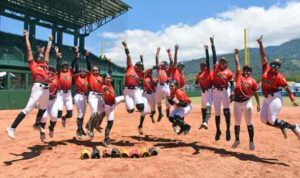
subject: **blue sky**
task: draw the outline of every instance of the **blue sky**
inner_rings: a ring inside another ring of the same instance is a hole
[[[250,46],[255,46],[255,38],[261,34],[264,34],[267,45],[276,45],[291,39],[300,38],[300,32],[292,30],[300,28],[300,15],[299,11],[300,1],[266,0],[123,0],[133,7],[130,11],[90,34],[86,39],[86,47],[96,55],[100,55],[100,41],[104,40],[104,53],[110,57],[115,58],[123,66],[123,53],[121,43],[122,40],[126,39],[134,52],[135,57],[141,54],[152,59],[155,48],[159,46],[163,48],[172,48],[176,42],[181,46],[179,56],[181,60],[187,60],[204,56],[202,48],[208,41],[209,36],[215,35],[218,45],[219,53],[225,53],[229,52],[236,47],[242,47],[243,41],[242,31],[245,27],[249,29],[249,38]],[[4,17],[1,17],[0,26],[0,30],[7,31],[22,35],[23,24],[19,22],[8,20]],[[51,30],[39,27],[37,29],[37,38],[46,39]],[[73,45],[73,38],[69,35],[64,35],[64,42],[69,45]]]

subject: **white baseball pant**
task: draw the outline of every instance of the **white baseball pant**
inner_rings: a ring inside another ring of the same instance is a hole
[[[61,90],[59,90],[59,92],[57,94],[57,101],[58,99],[57,104],[58,110],[62,111],[63,110],[63,106],[65,105],[67,110],[69,110],[67,111],[73,110],[73,103],[71,91],[70,89],[67,93],[65,93]]]
[[[77,109],[77,117],[80,118],[84,118],[86,111],[87,100],[87,96],[86,95],[77,93],[74,97],[74,101]]]
[[[57,106],[57,97],[51,100],[49,100],[48,106],[46,111],[43,116],[41,120],[41,123],[46,123],[47,117],[50,116],[50,120],[53,122],[56,122],[57,120],[58,109]]]
[[[243,102],[234,102],[233,110],[234,110],[235,125],[238,126],[240,126],[243,112],[247,126],[252,125],[252,119],[253,107],[251,99],[248,100]]]
[[[223,108],[230,108],[230,102],[228,90],[224,88],[223,90],[219,90],[215,89],[213,91],[213,101],[215,110],[215,114],[216,116],[220,116],[221,112],[221,101],[223,104]]]
[[[23,110],[22,112],[26,115],[38,104],[39,109],[44,110],[46,110],[48,105],[49,99],[49,89],[45,89],[46,86],[40,83],[34,83],[31,90],[31,94],[29,100],[27,104]]]
[[[112,105],[109,105],[105,104],[104,109],[106,116],[108,121],[113,121],[114,119],[114,110],[117,105],[122,102],[124,102],[124,96],[119,96],[115,98],[115,104],[111,106]]]
[[[260,118],[262,122],[266,124],[268,123],[274,125],[274,123],[277,118],[280,111],[282,107],[282,97],[280,92],[277,92],[272,95],[274,96],[268,95],[268,97],[266,98],[264,98],[260,114]]]
[[[98,113],[100,114],[104,112],[104,102],[101,94],[100,93],[92,92],[93,91],[89,92],[88,100],[91,110],[92,114]]]
[[[144,110],[142,111],[142,115],[146,117],[148,105],[147,99],[142,96],[142,90],[138,88],[134,89],[129,89],[125,87],[124,91],[123,92],[125,101],[126,109],[130,111],[130,110],[134,110],[135,105],[138,104],[144,104]]]
[[[167,99],[170,94],[170,90],[168,84],[166,83],[163,85],[162,85],[158,83],[156,87],[156,96],[155,94],[156,102],[158,107],[161,107],[162,103],[162,99],[165,99],[166,108],[169,109],[170,107],[170,105]]]
[[[188,114],[190,113],[192,109],[192,105],[190,103],[189,105],[183,108],[184,107],[176,107],[171,111],[170,116],[171,117],[177,116],[176,115],[181,117],[182,118],[183,118]]]
[[[207,90],[203,93],[202,91],[201,100],[202,108],[204,109],[208,106],[212,106],[213,98],[213,89],[209,89]]]
[[[155,96],[156,96],[155,92],[154,92],[150,94],[149,94],[145,92],[144,91],[143,95],[147,100],[150,106],[151,111],[155,111],[156,105],[156,100]]]

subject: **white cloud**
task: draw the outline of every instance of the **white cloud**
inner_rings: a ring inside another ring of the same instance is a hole
[[[168,26],[164,30],[155,32],[140,30],[128,30],[121,33],[107,33],[99,34],[100,37],[112,40],[111,47],[106,51],[106,55],[111,57],[116,63],[122,66],[126,66],[126,60],[124,51],[120,42],[125,39],[128,43],[129,48],[135,62],[139,59],[138,55],[143,54],[145,63],[147,67],[154,65],[155,52],[157,47],[162,47],[160,60],[167,59],[165,48],[171,48],[172,50],[177,42],[180,46],[178,58],[181,61],[203,57],[204,53],[203,44],[209,44],[209,37],[215,34],[215,41],[218,54],[232,52],[234,48],[243,48],[243,30],[246,26],[249,31],[249,47],[257,47],[256,40],[262,33],[264,36],[265,45],[277,45],[289,40],[300,37],[300,2],[291,2],[283,6],[275,5],[267,9],[261,7],[237,8],[219,14],[213,18],[207,18],[192,26],[180,23],[175,25]]]

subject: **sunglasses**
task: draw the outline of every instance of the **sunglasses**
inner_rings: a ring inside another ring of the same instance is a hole
[[[278,69],[282,66],[280,64],[276,63],[271,63],[271,67],[274,68]]]
[[[168,87],[172,88],[175,88],[175,85],[171,85]]]

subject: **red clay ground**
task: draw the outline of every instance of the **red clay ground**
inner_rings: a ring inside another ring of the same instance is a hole
[[[192,113],[185,120],[193,126],[189,136],[177,136],[173,132],[170,124],[165,117],[160,123],[151,124],[149,116],[145,122],[144,131],[147,136],[139,136],[137,131],[138,119],[138,112],[130,115],[125,112],[123,104],[117,107],[116,121],[112,131],[111,138],[115,140],[112,144],[113,147],[140,148],[146,146],[156,146],[159,150],[159,156],[147,158],[133,159],[114,159],[108,158],[96,160],[79,160],[81,149],[86,148],[91,150],[92,145],[97,145],[100,150],[105,149],[102,145],[103,135],[98,134],[92,142],[86,141],[78,141],[74,138],[76,126],[75,119],[69,120],[67,128],[62,128],[60,120],[58,122],[54,139],[48,139],[48,145],[40,142],[38,133],[31,128],[36,112],[32,112],[20,125],[17,131],[17,138],[13,141],[6,136],[5,129],[12,121],[19,111],[0,111],[0,159],[1,163],[0,172],[0,177],[123,177],[168,177],[172,178],[181,177],[284,177],[300,177],[300,143],[291,131],[287,140],[283,139],[280,130],[263,125],[260,121],[256,111],[254,117],[256,151],[248,151],[248,138],[244,121],[241,130],[241,146],[235,150],[231,148],[232,141],[226,142],[223,134],[219,142],[214,142],[214,119],[210,122],[208,130],[198,130],[201,115],[199,106],[194,106]],[[286,108],[281,110],[281,117],[291,122],[299,122],[300,108]],[[224,129],[224,120],[222,122]],[[106,125],[105,121],[102,127]]]

